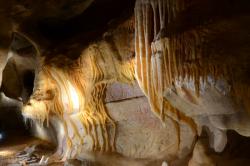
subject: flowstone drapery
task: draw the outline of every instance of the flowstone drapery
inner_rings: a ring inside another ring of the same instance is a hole
[[[77,152],[73,155],[80,153],[86,137],[91,138],[90,142],[91,146],[89,150],[94,151],[111,152],[116,150],[114,145],[116,125],[107,113],[103,101],[107,84],[117,81],[125,82],[129,83],[134,80],[133,59],[125,61],[118,60],[116,52],[113,51],[111,45],[105,41],[98,42],[100,43],[90,45],[87,49],[84,50],[79,58],[73,60],[63,56],[56,57],[48,60],[42,57],[38,57],[39,65],[36,72],[35,84],[34,91],[30,99],[29,103],[24,106],[23,111],[24,116],[33,120],[40,121],[43,125],[47,120],[47,125],[49,125],[49,119],[54,116],[59,118],[62,124],[65,137],[67,143],[67,147],[60,147],[65,149],[63,153],[64,157],[72,157],[73,150],[75,146],[79,145]],[[76,121],[72,119],[76,119],[81,123],[82,127],[76,124]],[[83,128],[84,133],[80,133],[80,128]],[[60,140],[58,140],[61,145]]]
[[[163,93],[172,88],[179,80],[184,82],[185,78],[194,82],[196,95],[199,96],[200,92],[200,87],[202,83],[206,82],[209,77],[215,80],[221,79],[232,82],[232,94],[235,96],[240,96],[245,99],[249,99],[249,87],[247,83],[243,83],[237,80],[237,77],[231,66],[226,63],[222,64],[218,64],[211,61],[211,56],[209,52],[207,44],[215,33],[215,29],[211,25],[197,26],[190,30],[182,31],[178,32],[178,28],[183,29],[180,25],[175,25],[177,30],[171,33],[173,26],[179,18],[183,11],[198,2],[194,1],[189,2],[181,0],[166,0],[149,0],[147,1],[139,0],[136,2],[135,13],[135,35],[136,63],[135,67],[136,77],[140,85],[140,86],[148,97],[153,110],[159,117],[163,118],[163,112],[168,109],[163,108],[164,103]]]
[[[137,1],[135,10],[136,26],[136,40],[135,44],[136,50],[136,75],[141,87],[149,98],[153,110],[158,116],[163,117],[163,93],[175,83],[175,80],[182,80],[187,77],[195,81],[195,89],[198,96],[199,94],[200,84],[201,80],[206,80],[209,74],[216,78],[227,75],[227,71],[226,67],[220,66],[220,67],[207,63],[204,58],[204,53],[202,49],[204,38],[207,34],[206,30],[202,29],[189,30],[189,31],[179,34],[167,34],[169,24],[173,22],[177,15],[187,6],[186,2],[180,0],[178,1],[162,1],[153,0],[149,1]]]
[[[211,146],[217,151],[222,151],[226,144],[226,130],[232,129],[245,136],[249,136],[249,132],[247,122],[244,117],[248,117],[249,108],[247,100],[249,100],[249,85],[247,81],[239,79],[239,75],[245,74],[244,67],[239,69],[231,64],[230,60],[225,59],[225,63],[216,63],[217,56],[224,57],[223,53],[213,51],[217,49],[216,46],[211,47],[216,35],[221,35],[220,32],[227,29],[226,27],[227,23],[221,24],[212,23],[202,24],[191,28],[185,27],[187,25],[183,19],[183,12],[187,15],[188,8],[200,3],[198,1],[170,0],[137,0],[135,8],[135,51],[136,55],[135,62],[135,71],[138,82],[148,99],[153,112],[164,122],[165,116],[170,117],[178,122],[183,122],[192,128],[197,135],[201,134],[202,127],[206,126],[210,129],[214,136],[210,136],[212,141],[210,142]],[[228,90],[216,90],[217,86],[221,86],[216,83],[221,82],[225,82],[222,89],[228,86]],[[229,105],[238,101],[244,105],[244,109],[236,104],[231,107]],[[234,121],[232,117],[236,117],[242,120],[242,124]],[[221,101],[221,107],[216,107],[215,103]],[[204,116],[208,118],[208,122],[204,123],[205,120],[200,117]],[[223,121],[224,114],[228,116],[226,122]],[[241,130],[242,126],[246,126],[245,132]],[[226,99],[223,106],[222,100]],[[242,113],[236,115],[237,111]],[[218,113],[213,113],[214,109]],[[213,105],[213,107],[208,106]]]

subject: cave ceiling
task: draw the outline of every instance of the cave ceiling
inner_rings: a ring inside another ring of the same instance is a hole
[[[85,45],[90,42],[96,40],[96,38],[100,38],[101,34],[105,32],[112,22],[113,22],[118,18],[130,16],[133,12],[134,0],[129,0],[121,1],[121,2],[110,0],[88,0],[84,1],[38,1],[35,3],[31,1],[1,1],[1,13],[2,21],[6,23],[1,27],[3,35],[7,40],[6,32],[11,30],[16,31],[28,36],[38,43],[42,49],[49,48],[51,51],[65,48],[65,44],[68,47],[77,43],[81,43],[85,42]]]

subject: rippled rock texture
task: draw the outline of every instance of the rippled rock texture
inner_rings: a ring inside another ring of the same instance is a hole
[[[29,119],[34,124],[32,129],[34,134],[38,137],[49,140],[58,146],[54,155],[62,160],[75,159],[106,165],[186,165],[193,166],[237,164],[248,162],[248,156],[240,155],[236,157],[232,157],[234,161],[228,163],[228,158],[234,150],[234,143],[246,138],[245,146],[250,135],[250,102],[250,81],[249,77],[250,65],[250,19],[249,15],[250,3],[245,0],[223,0],[219,1],[211,0],[200,1],[196,0],[142,0],[117,2],[112,0],[60,1],[49,0],[45,2],[41,1],[34,2],[9,0],[11,1],[0,1],[0,19],[3,24],[0,28],[0,73],[1,91],[14,100],[25,119]]]

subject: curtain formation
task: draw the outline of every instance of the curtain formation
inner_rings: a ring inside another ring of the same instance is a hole
[[[95,151],[110,152],[115,151],[115,134],[116,126],[114,121],[107,114],[103,99],[105,98],[105,91],[107,84],[116,81],[120,81],[130,83],[134,78],[133,61],[121,62],[112,51],[110,45],[105,42],[101,42],[98,44],[94,44],[88,47],[77,60],[72,60],[65,57],[58,57],[45,61],[42,57],[40,61],[41,65],[37,70],[33,95],[32,95],[28,104],[24,106],[23,111],[24,116],[41,122],[42,123],[49,120],[49,116],[57,116],[63,122],[65,136],[67,143],[67,149],[72,149],[75,143],[83,146],[84,138],[83,133],[79,133],[80,131],[79,126],[75,123],[73,119],[79,120],[84,130],[84,136],[90,136],[92,144],[92,148],[90,150]],[[75,141],[70,137],[74,137],[78,141]],[[69,136],[72,131],[74,136]]]
[[[135,64],[136,77],[141,87],[148,98],[152,109],[155,114],[162,119],[164,118],[164,114],[167,110],[164,106],[168,102],[164,100],[163,93],[175,86],[175,80],[182,81],[187,78],[189,80],[194,82],[196,94],[199,96],[200,90],[200,83],[206,81],[209,75],[215,79],[218,79],[219,77],[224,78],[228,75],[228,71],[227,67],[222,65],[210,64],[207,62],[204,50],[206,38],[209,34],[209,30],[200,27],[180,33],[168,33],[168,25],[172,24],[181,12],[188,8],[192,1],[188,2],[183,0],[149,0],[147,1],[141,0],[136,1],[135,14],[135,36],[136,66]],[[174,109],[169,106],[169,108]]]

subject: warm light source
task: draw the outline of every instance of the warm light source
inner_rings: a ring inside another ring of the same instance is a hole
[[[79,100],[78,95],[75,88],[74,88],[70,82],[68,82],[69,86],[70,95],[70,99],[71,99],[73,104],[73,108],[74,112],[79,110]]]
[[[0,156],[2,157],[6,157],[14,154],[15,152],[11,150],[4,150],[0,151]]]

